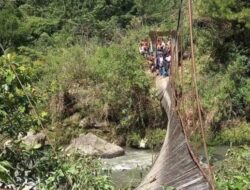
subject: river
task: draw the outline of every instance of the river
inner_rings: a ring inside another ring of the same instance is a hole
[[[116,190],[121,189],[121,190],[136,187],[147,173],[151,167],[153,162],[157,155],[157,153],[149,150],[142,150],[127,148],[124,156],[122,156],[110,159],[102,159],[104,164],[104,168],[110,170],[113,183]],[[211,162],[216,168],[220,163],[220,161],[224,159],[226,153],[229,147],[227,146],[217,146],[212,148],[212,158]],[[199,149],[200,160],[204,163],[206,162],[203,151]]]
[[[127,148],[124,156],[122,156],[110,159],[101,159],[103,160],[105,169],[107,169],[111,170],[111,175],[113,183],[115,187],[115,189],[122,189],[134,187],[139,184],[152,165],[153,161],[157,154],[149,150],[143,150]]]

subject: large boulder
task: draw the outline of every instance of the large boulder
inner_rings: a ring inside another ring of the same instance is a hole
[[[119,156],[124,155],[125,152],[124,149],[112,143],[110,143],[102,139],[91,133],[87,133],[89,134],[82,134],[77,138],[72,140],[71,144],[67,147],[65,151],[69,153],[73,153],[77,152],[84,155],[99,156],[105,158],[111,158]]]

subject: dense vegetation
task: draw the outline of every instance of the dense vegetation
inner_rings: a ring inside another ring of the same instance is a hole
[[[0,0],[0,133],[0,181],[14,184],[19,187],[25,186],[26,180],[39,185],[39,189],[82,189],[87,186],[91,189],[113,189],[111,179],[102,170],[98,160],[77,155],[69,157],[62,153],[60,149],[81,133],[87,132],[94,123],[107,122],[105,130],[94,131],[97,135],[117,143],[138,146],[138,142],[144,138],[148,139],[148,147],[152,148],[159,147],[164,137],[165,125],[159,104],[151,87],[151,78],[144,73],[144,59],[137,54],[138,41],[148,37],[148,31],[154,29],[175,29],[178,12],[179,1],[167,0],[85,0],[71,0],[67,1],[49,0],[44,1],[36,0]],[[243,0],[216,0],[208,1],[196,0],[194,4],[194,19],[195,41],[199,75],[199,86],[203,109],[207,117],[210,144],[230,144],[241,145],[250,143],[250,62],[249,58],[250,52],[249,42],[250,38],[250,2]],[[248,174],[241,175],[238,167],[231,167],[228,174],[223,167],[229,167],[228,162],[238,163],[243,169],[249,167],[246,148],[232,151],[217,175],[218,187],[226,189],[246,189],[250,180]],[[44,147],[37,146],[25,147],[20,139],[30,131],[46,133],[50,146]],[[188,25],[184,17],[184,37],[188,34]],[[184,46],[188,50],[189,42],[187,37]]]
[[[204,104],[206,108],[213,116],[212,124],[215,131],[221,128],[231,120],[245,120],[249,121],[250,89],[250,81],[249,77],[250,71],[249,59],[250,51],[248,42],[250,38],[250,27],[249,14],[250,8],[249,2],[243,1],[220,1],[217,0],[210,3],[199,2],[197,8],[199,16],[197,19],[197,43],[200,67],[200,71],[203,76],[201,79],[201,86],[205,86],[202,90]]]
[[[220,167],[216,172],[217,189],[221,190],[228,189],[248,189],[250,184],[250,180],[249,179],[250,175],[249,166],[249,156],[250,152],[249,151],[249,147],[243,146],[242,147],[231,149],[227,152],[227,156],[225,160],[223,162]]]
[[[250,2],[242,0],[238,1],[234,0],[230,1],[222,0],[215,0],[211,1],[194,1],[194,23],[196,54],[198,66],[199,88],[202,102],[203,110],[206,114],[205,120],[208,125],[207,131],[209,144],[214,145],[222,144],[227,145],[249,145],[250,135],[249,136],[250,125],[249,120],[250,112],[249,108],[250,104],[250,77],[250,46],[248,42],[250,38]],[[249,168],[249,147],[235,148],[229,150],[226,158],[216,172],[217,189],[248,189],[250,180],[249,173],[246,168]]]

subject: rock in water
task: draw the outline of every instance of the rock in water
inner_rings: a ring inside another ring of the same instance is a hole
[[[139,144],[139,148],[146,148],[146,145],[148,140],[145,138],[143,140],[142,138]]]
[[[111,158],[119,156],[124,155],[125,152],[124,149],[114,144],[108,142],[102,139],[91,133],[87,133],[89,134],[82,134],[77,138],[72,140],[71,144],[67,147],[65,151],[69,153],[73,153],[77,152],[84,155],[99,156],[105,158]]]

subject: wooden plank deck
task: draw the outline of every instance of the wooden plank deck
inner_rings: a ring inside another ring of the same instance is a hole
[[[206,177],[202,171],[195,158],[186,139],[184,131],[182,126],[181,121],[177,113],[173,108],[172,94],[170,85],[169,78],[164,78],[156,77],[156,86],[159,91],[161,98],[161,103],[168,116],[168,122],[167,131],[164,143],[158,157],[155,162],[153,166],[147,175],[141,183],[136,189],[139,190],[160,190],[166,187],[173,187],[179,190],[210,190],[211,188]]]

